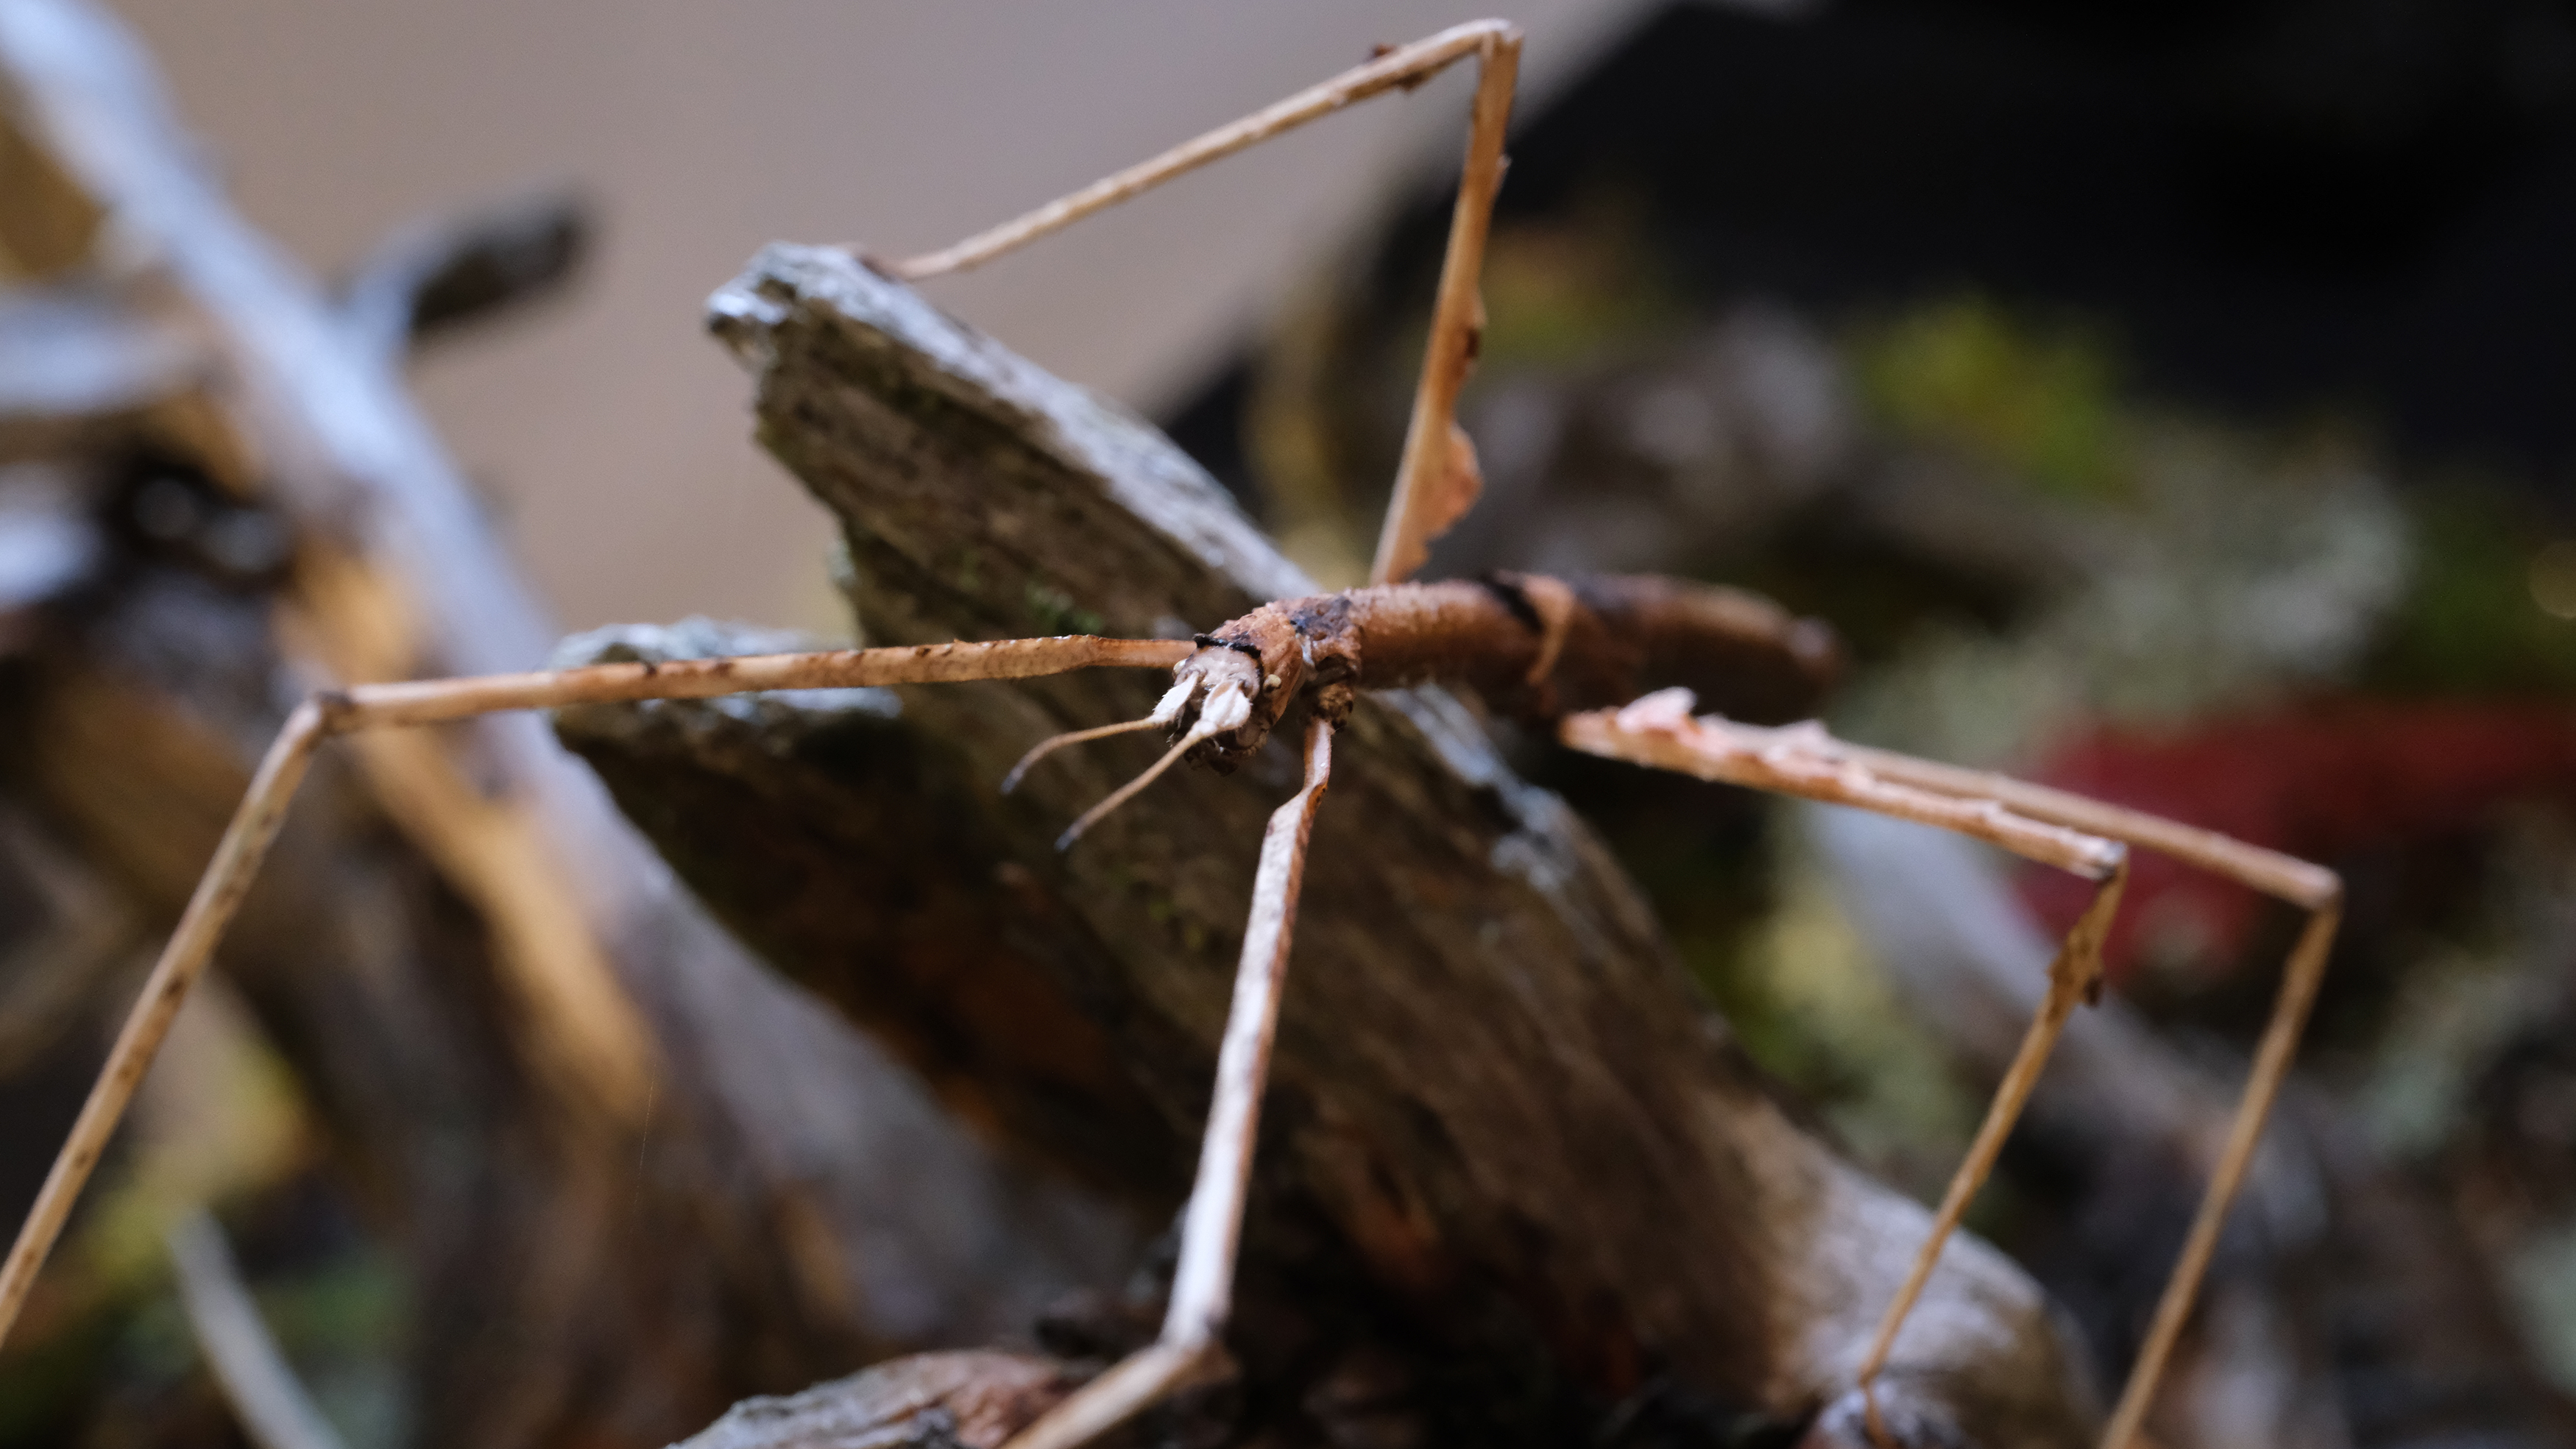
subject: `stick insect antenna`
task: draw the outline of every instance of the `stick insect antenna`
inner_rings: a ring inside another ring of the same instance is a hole
[[[1201,681],[1194,675],[1181,680],[1170,689],[1149,715],[1135,720],[1060,733],[1041,741],[1020,758],[999,785],[1000,794],[1010,795],[1033,766],[1047,755],[1067,746],[1168,725],[1177,715]]]
[[[1162,722],[1145,716],[1139,719],[1061,733],[1047,738],[1029,750],[1006,775],[999,786],[1000,794],[1012,794],[1031,768],[1046,756],[1068,746],[1155,728]]]
[[[1195,745],[1212,736],[1243,724],[1250,717],[1250,701],[1239,689],[1221,688],[1209,697],[1198,718],[1173,746],[1151,766],[1089,809],[1068,826],[1056,842],[1057,851],[1067,850],[1085,831],[1154,782]],[[1167,702],[1186,698],[1186,690],[1197,681],[1185,680],[1165,696]]]
[[[1304,781],[1300,792],[1275,810],[1266,829],[1196,1177],[1183,1213],[1178,1263],[1164,1323],[1157,1340],[1084,1386],[1007,1442],[1002,1449],[1075,1449],[1173,1392],[1213,1378],[1227,1367],[1220,1336],[1230,1313],[1231,1290],[1259,1120],[1312,824],[1330,776],[1332,727],[1318,718],[1308,726]]]

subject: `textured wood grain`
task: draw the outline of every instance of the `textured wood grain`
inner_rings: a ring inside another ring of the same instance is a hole
[[[793,1395],[746,1400],[702,1433],[673,1449],[993,1449],[1067,1392],[1073,1381],[1065,1366],[1039,1357],[989,1352],[921,1354]]]

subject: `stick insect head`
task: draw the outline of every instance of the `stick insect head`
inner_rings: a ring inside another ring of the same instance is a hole
[[[1076,819],[1057,842],[1062,850],[1185,757],[1225,771],[1260,749],[1301,691],[1313,687],[1318,718],[1337,724],[1351,706],[1357,671],[1357,649],[1346,597],[1331,596],[1266,605],[1198,640],[1195,651],[1175,666],[1176,681],[1145,719],[1058,735],[1031,749],[1003,784],[1008,792],[1038,759],[1064,745],[1157,725],[1173,732],[1173,745],[1159,761]]]
[[[1358,648],[1347,595],[1333,595],[1267,604],[1197,639],[1198,650],[1174,668],[1181,684],[1198,683],[1196,709],[1210,708],[1215,700],[1239,693],[1250,705],[1241,721],[1209,732],[1198,758],[1225,770],[1258,751],[1301,694],[1312,693],[1315,708],[1335,723],[1350,709],[1358,673]]]

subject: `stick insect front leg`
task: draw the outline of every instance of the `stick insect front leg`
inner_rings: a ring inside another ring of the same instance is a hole
[[[1170,667],[1193,653],[1188,642],[1068,637],[589,667],[558,671],[358,686],[317,696],[293,711],[260,766],[117,1039],[5,1262],[0,1264],[0,1342],[4,1342],[82,1190],[192,988],[250,887],[316,751],[327,737],[369,729],[444,723],[500,711],[677,698],[705,698],[756,691],[1036,677],[1090,667]]]
[[[1195,1181],[1183,1214],[1177,1269],[1158,1339],[1095,1379],[1009,1440],[1003,1449],[1074,1449],[1177,1391],[1223,1376],[1227,1360],[1220,1339],[1230,1313],[1232,1284],[1264,1091],[1311,829],[1331,771],[1332,724],[1319,717],[1308,724],[1303,788],[1274,811],[1266,828]]]
[[[2114,851],[2134,846],[2155,850],[2295,905],[2310,915],[2284,967],[2284,978],[2210,1182],[2102,1441],[2104,1449],[2125,1449],[2135,1439],[2189,1312],[2317,994],[2340,913],[2342,883],[2331,870],[2204,830],[2043,786],[1839,741],[1812,725],[1773,729],[1691,717],[1688,696],[1671,691],[1619,709],[1570,715],[1560,725],[1560,738],[1572,748],[1708,778],[1892,814],[1982,838],[2032,859],[2089,874],[2081,860],[2053,860],[2026,846],[2021,828],[2034,825],[2083,835]],[[1884,1314],[1857,1374],[1875,1438],[1888,1442],[1871,1389],[1948,1238],[1988,1173],[2075,1003],[2099,991],[2101,946],[2127,873],[2124,853],[2117,858],[2050,969],[2048,990],[1898,1294]]]

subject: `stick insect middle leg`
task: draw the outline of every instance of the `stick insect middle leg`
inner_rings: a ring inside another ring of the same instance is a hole
[[[1523,35],[1508,22],[1487,19],[1464,23],[1409,44],[1386,49],[1368,62],[1014,219],[935,252],[876,265],[901,280],[915,282],[968,270],[1203,166],[1390,90],[1409,90],[1464,58],[1474,57],[1479,68],[1469,138],[1406,438],[1369,581],[1386,584],[1408,578],[1425,560],[1427,543],[1464,513],[1479,489],[1471,444],[1455,421],[1456,402],[1476,352],[1484,319],[1478,283],[1491,215],[1506,167],[1504,146]]]

